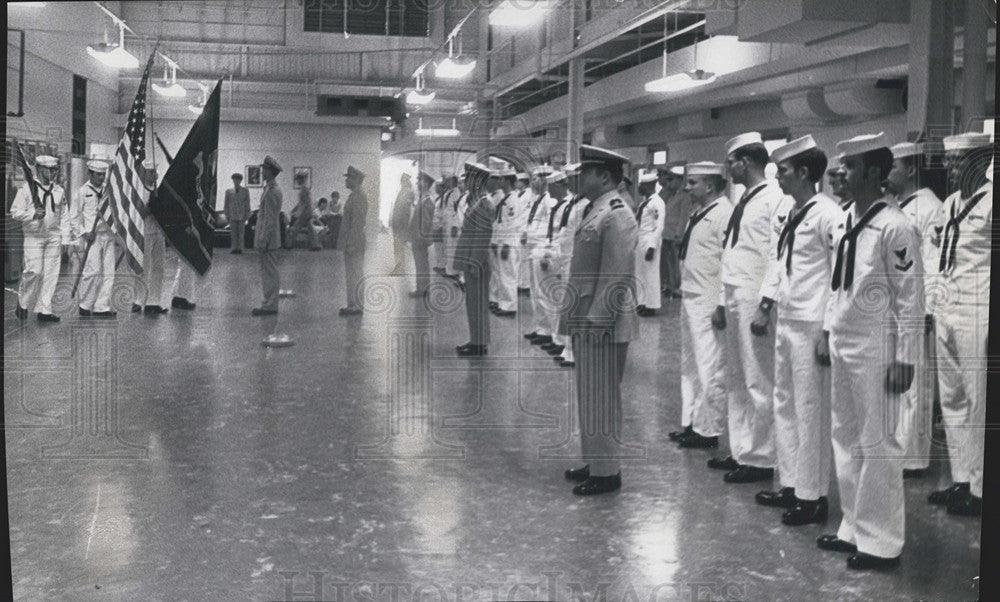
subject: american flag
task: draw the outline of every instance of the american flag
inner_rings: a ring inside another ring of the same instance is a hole
[[[146,93],[149,75],[155,55],[154,50],[148,61],[129,115],[127,124],[108,174],[109,185],[105,188],[107,199],[101,217],[112,226],[125,251],[125,257],[135,274],[142,274],[144,240],[143,235],[143,218],[145,214],[149,193],[136,166],[141,164],[145,158],[146,128]]]
[[[21,167],[29,188],[34,206],[44,212],[45,210],[45,205],[40,199],[34,173],[29,166],[20,143],[15,138],[14,142],[17,165]]]

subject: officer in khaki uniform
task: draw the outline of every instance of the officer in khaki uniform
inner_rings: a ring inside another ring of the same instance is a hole
[[[278,313],[278,295],[280,283],[276,254],[281,245],[281,231],[279,218],[283,196],[276,183],[276,177],[283,169],[272,156],[266,156],[262,165],[262,171],[266,184],[261,198],[255,234],[254,246],[260,256],[261,276],[264,299],[261,307],[252,309],[251,314],[255,316],[274,315]]]
[[[635,273],[634,254],[638,238],[635,217],[616,190],[628,162],[627,158],[603,149],[581,144],[579,192],[592,200],[576,232],[567,288],[575,298],[566,307],[566,325],[572,335],[577,361],[576,378],[582,457],[587,464],[581,468],[566,470],[565,478],[580,483],[572,489],[575,495],[593,495],[615,491],[621,487],[621,475],[618,455],[621,444],[622,408],[620,385],[624,372],[628,343],[638,337],[638,318],[635,312]]]
[[[368,200],[362,189],[365,174],[353,166],[349,166],[345,175],[345,186],[351,191],[345,204],[338,240],[342,241],[345,269],[345,287],[347,306],[339,310],[339,315],[358,315],[363,312],[359,287],[363,274],[366,245],[365,226],[368,207]]]

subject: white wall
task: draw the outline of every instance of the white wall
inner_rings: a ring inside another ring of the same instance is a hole
[[[289,212],[297,203],[297,191],[293,189],[293,167],[304,166],[312,168],[312,195],[314,202],[323,197],[329,198],[332,191],[340,191],[342,204],[349,193],[344,184],[343,175],[351,164],[366,174],[363,190],[372,204],[369,210],[370,222],[377,219],[376,203],[379,196],[380,152],[380,129],[371,127],[278,123],[264,123],[223,120],[220,124],[218,165],[219,190],[215,208],[222,209],[224,193],[232,184],[230,177],[233,173],[245,173],[245,165],[261,163],[266,155],[273,156],[284,169],[276,180],[284,195],[283,210]],[[188,120],[160,119],[153,122],[155,130],[171,154],[176,154],[194,122],[193,116]],[[263,188],[250,188],[251,208],[257,208]],[[157,164],[164,160],[157,148]],[[160,173],[166,173],[161,166]]]
[[[117,106],[117,73],[86,54],[86,45],[101,41],[104,20],[98,8],[88,3],[61,4],[49,2],[44,7],[32,8],[8,4],[8,28],[25,29],[24,117],[7,117],[5,134],[22,138],[50,140],[58,144],[59,153],[71,151],[73,74],[87,78],[87,111],[86,140],[89,148],[92,142],[117,143],[118,134],[113,124],[113,113]],[[7,112],[17,111],[17,81],[19,65],[19,34],[9,32],[7,42]]]

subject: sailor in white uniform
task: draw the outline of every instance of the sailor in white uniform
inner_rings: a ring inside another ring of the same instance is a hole
[[[519,249],[517,193],[512,190],[515,181],[516,173],[513,169],[499,169],[495,174],[498,178],[498,189],[492,193],[495,216],[493,231],[493,292],[491,296],[495,299],[496,305],[493,311],[497,316],[506,317],[515,316],[517,309],[517,292],[519,256]]]
[[[723,479],[728,483],[745,483],[772,479],[776,460],[773,423],[774,331],[770,325],[769,306],[761,301],[764,297],[773,298],[776,279],[776,244],[791,204],[775,183],[765,179],[764,170],[770,158],[759,133],[750,132],[731,139],[726,144],[728,169],[733,182],[747,187],[730,218],[723,247],[722,268],[723,294],[714,317],[715,326],[726,331],[726,362],[729,379],[728,423],[731,457],[712,460],[710,467],[729,470]]]
[[[953,486],[929,495],[931,504],[946,505],[950,514],[977,516],[981,514],[982,502],[986,414],[987,336],[989,325],[989,311],[993,202],[992,166],[983,168],[992,161],[993,145],[990,134],[968,133],[944,138],[944,144],[950,184],[955,191],[944,201],[944,215],[941,223],[941,253],[937,265],[943,286],[935,308],[937,362],[942,414],[948,446]]]
[[[933,307],[939,280],[936,268],[940,252],[939,243],[935,229],[943,220],[943,203],[929,187],[919,187],[919,173],[923,167],[924,145],[905,141],[890,148],[893,155],[893,167],[886,180],[886,188],[895,198],[901,210],[920,233],[920,253],[923,258],[925,299],[927,304],[925,312],[925,333],[921,354],[916,365],[917,371],[913,387],[903,395],[900,428],[906,441],[903,468],[904,479],[924,476],[929,467],[932,432],[932,414],[936,375],[933,366],[934,342]]]
[[[517,265],[517,285],[518,293],[527,293],[530,289],[531,270],[530,265],[530,249],[526,248],[525,234],[527,227],[527,216],[536,199],[543,195],[537,192],[536,187],[539,177],[533,173],[517,172],[514,193],[514,202],[516,209],[516,227],[519,243],[518,253],[519,259]]]
[[[635,262],[638,314],[645,317],[652,316],[661,308],[660,270],[660,256],[662,244],[662,235],[666,216],[664,200],[656,193],[657,171],[643,172],[639,177],[639,190],[642,200],[636,211],[636,217],[639,228]]]
[[[575,234],[590,201],[579,194],[575,194],[569,189],[571,175],[575,179],[579,163],[564,166],[562,174],[555,174],[549,185],[550,189],[556,189],[555,193],[558,197],[560,188],[565,190],[564,197],[568,200],[557,212],[557,221],[553,224],[554,228],[553,238],[555,243],[553,255],[556,259],[562,282],[568,282],[570,265],[574,247]],[[575,359],[569,335],[559,333],[553,336],[553,343],[542,346],[561,367],[575,367]],[[557,299],[561,311],[571,299],[571,295],[560,295]],[[563,326],[564,319],[560,314],[560,326]]]
[[[709,162],[687,164],[684,191],[693,204],[693,211],[688,220],[677,250],[681,268],[680,289],[682,293],[680,310],[682,429],[672,437],[683,448],[715,448],[725,427],[726,405],[726,368],[724,364],[724,333],[713,327],[712,317],[722,291],[721,274],[722,243],[733,207],[725,195],[725,165]]]
[[[844,156],[846,186],[854,201],[853,211],[845,215],[844,227],[836,241],[836,255],[824,328],[829,334],[828,344],[817,346],[817,357],[824,358],[828,351],[831,362],[831,430],[842,517],[838,533],[821,536],[816,542],[821,549],[851,553],[846,564],[852,570],[891,569],[898,565],[905,538],[905,513],[902,474],[903,440],[897,428],[901,398],[912,384],[924,320],[922,262],[918,232],[899,209],[894,199],[882,193],[882,185],[892,166],[892,155],[881,133],[856,137],[836,144]]]
[[[105,179],[109,166],[107,161],[95,159],[87,162],[89,180],[78,191],[76,205],[78,211],[74,218],[76,229],[85,244],[90,244],[82,270],[79,289],[79,305],[78,310],[81,317],[104,317],[113,318],[117,314],[111,308],[110,302],[115,274],[116,253],[115,236],[112,229],[113,223],[108,223],[101,214]]]
[[[53,314],[51,303],[58,282],[62,250],[71,243],[72,229],[69,207],[63,189],[56,181],[58,174],[58,158],[47,155],[38,155],[35,159],[35,172],[34,182],[25,182],[18,190],[10,210],[11,218],[20,223],[24,234],[23,270],[18,288],[18,304],[15,315],[21,320],[27,319],[30,310],[36,311],[38,322],[59,322],[59,317]],[[31,178],[33,174],[25,173],[26,178]]]
[[[793,526],[825,522],[828,515],[828,494],[832,451],[830,429],[830,373],[828,361],[819,362],[814,352],[818,344],[824,343],[823,322],[829,298],[833,265],[830,248],[845,215],[836,200],[816,190],[827,166],[827,158],[808,134],[774,150],[771,156],[776,165],[779,187],[795,201],[778,240],[778,285],[774,297],[764,301],[777,307],[774,392],[774,420],[780,490],[762,491],[755,496],[758,504],[786,509],[781,522]]]
[[[527,263],[530,273],[529,285],[531,293],[530,302],[532,310],[531,331],[523,336],[535,345],[545,345],[552,342],[558,323],[552,321],[552,316],[543,303],[542,283],[546,281],[552,273],[549,265],[543,269],[541,262],[544,256],[544,246],[548,243],[549,219],[556,202],[548,193],[545,177],[540,167],[533,170],[532,189],[533,194],[526,221],[525,231],[522,237],[522,252],[527,255]]]

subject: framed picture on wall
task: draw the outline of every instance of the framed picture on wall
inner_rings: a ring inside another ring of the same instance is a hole
[[[294,189],[304,188],[311,189],[311,167],[293,167],[293,175]]]
[[[262,174],[260,165],[246,165],[245,170],[245,187],[262,187]]]

